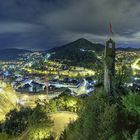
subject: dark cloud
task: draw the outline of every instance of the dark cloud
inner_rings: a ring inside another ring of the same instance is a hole
[[[129,44],[133,46],[140,46],[140,10],[140,0],[9,0],[0,1],[0,48],[9,47],[16,47],[40,49],[54,47],[74,40],[81,37],[84,37],[94,42],[104,42],[108,38],[109,32],[108,30],[109,22],[112,22],[114,33],[115,31],[115,38],[120,46],[124,45]]]

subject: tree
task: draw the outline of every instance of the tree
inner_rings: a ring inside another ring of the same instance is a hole
[[[64,92],[57,98],[52,100],[55,100],[57,108],[59,111],[66,111],[77,112],[82,108],[84,101],[82,99],[76,98],[72,96],[67,95],[67,93],[65,92],[70,92],[68,91],[70,90]]]
[[[96,70],[95,78],[98,80],[98,83],[103,83],[104,71],[103,65],[104,67],[104,65],[102,61],[95,63],[94,69]]]
[[[71,123],[67,129],[66,128],[67,136],[67,140],[75,140],[75,138],[78,138],[78,140],[105,140],[109,139],[114,132],[116,116],[116,106],[110,103],[110,102],[107,96],[105,95],[103,90],[99,90],[101,91],[97,91],[89,99],[86,105],[85,104],[85,109],[80,113],[79,118],[77,121],[78,122]]]
[[[128,95],[122,97],[122,103],[125,108],[126,111],[130,113],[135,115],[139,115],[140,117],[140,95],[135,93],[130,92]]]
[[[1,132],[0,136],[4,138],[10,136],[8,135],[17,137],[23,134],[25,133],[23,132],[29,132],[25,135],[28,135],[29,140],[32,139],[36,140],[41,139],[46,139],[50,137],[51,133],[51,129],[53,125],[53,121],[51,121],[48,114],[53,107],[52,108],[53,104],[54,103],[50,103],[52,104],[50,109],[46,109],[47,106],[48,108],[48,104],[45,104],[45,106],[38,103],[37,102],[37,106],[33,109],[27,108],[21,108],[20,111],[19,111],[15,109],[10,112],[6,115],[6,119],[5,122],[2,123],[0,129],[1,127]]]
[[[7,133],[7,134],[16,136],[22,133],[29,125],[29,123],[28,119],[31,114],[32,114],[32,110],[29,108],[22,108],[20,109],[22,110],[18,111],[15,109],[11,111],[6,115],[6,119],[5,122],[1,125],[2,131],[2,132]]]
[[[53,125],[53,121],[51,121],[47,113],[45,112],[44,111],[44,107],[42,107],[42,106],[38,104],[31,116],[30,119],[30,123],[28,137],[29,140],[37,140],[41,139],[40,140],[49,138],[51,134],[51,130]]]
[[[129,83],[131,81],[132,77],[132,70],[131,66],[128,66],[126,62],[124,61],[126,60],[122,60],[122,62],[120,63],[122,63],[117,73],[116,78],[117,79],[116,82],[116,87],[119,88],[125,84],[123,83]]]
[[[0,140],[14,140],[13,136],[9,135],[5,133],[0,133]]]
[[[122,135],[122,136],[127,132],[130,136],[134,135],[135,132],[139,129],[140,119],[140,96],[137,94],[133,94],[131,93],[122,97],[122,104],[120,104],[120,105],[117,112],[117,118],[116,131]]]

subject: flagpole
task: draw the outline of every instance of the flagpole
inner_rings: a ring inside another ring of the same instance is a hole
[[[109,26],[109,28],[110,38],[114,39],[114,33],[112,29],[112,23],[110,21]]]

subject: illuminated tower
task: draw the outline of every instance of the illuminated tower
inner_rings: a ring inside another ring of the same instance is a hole
[[[113,84],[115,73],[115,41],[114,43],[113,39],[110,38],[106,43],[105,49],[104,60],[105,58],[104,63],[104,88],[106,92],[106,93],[111,94],[113,94],[113,90],[114,88]],[[111,24],[110,27],[110,32],[113,33],[111,28]]]

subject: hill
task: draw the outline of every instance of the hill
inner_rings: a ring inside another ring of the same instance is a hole
[[[85,64],[88,65],[86,64],[91,65],[88,63],[91,63],[92,61],[92,63],[97,61],[97,55],[102,53],[101,52],[104,50],[104,46],[101,44],[95,44],[85,39],[81,38],[82,39],[79,39],[73,42],[57,48],[52,48],[54,49],[49,50],[49,52],[53,52],[53,53],[50,59],[53,60],[62,60],[66,62],[67,63],[69,62],[71,65],[84,66],[85,68]]]
[[[6,60],[4,61],[12,60],[16,60],[19,56],[19,54],[23,54],[27,52],[31,52],[28,50],[21,49],[11,48],[6,48],[8,49],[4,49],[0,50],[0,60]]]
[[[96,51],[98,52],[103,50],[104,49],[104,45],[96,43],[93,43],[87,40],[88,39],[81,38],[77,40],[67,44],[60,47],[55,48],[51,49],[50,48],[50,52],[56,52],[64,50],[79,49],[91,50]]]

